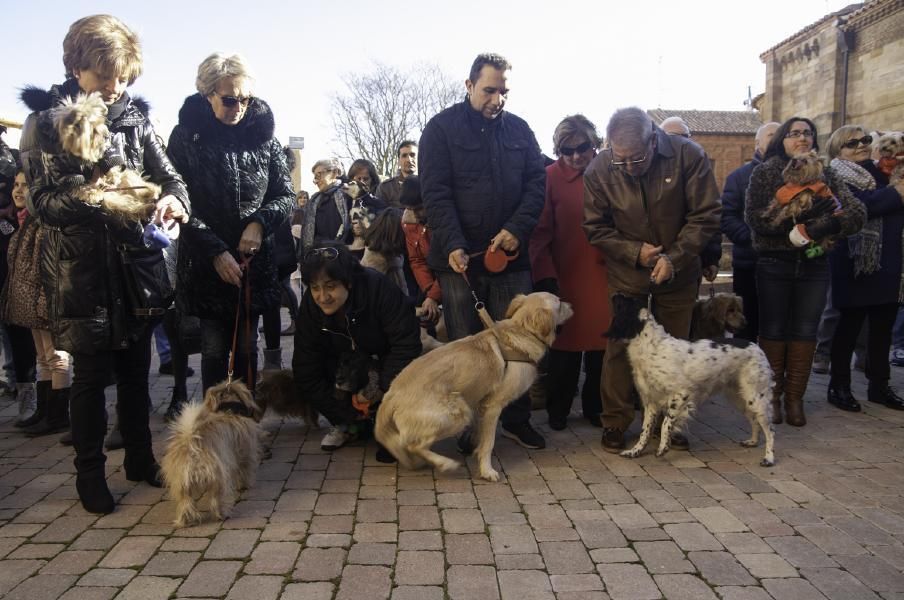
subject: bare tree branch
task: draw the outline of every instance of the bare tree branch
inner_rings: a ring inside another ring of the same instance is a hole
[[[382,175],[391,176],[395,174],[398,160],[397,147],[404,139],[417,139],[429,119],[434,115],[455,102],[461,95],[461,85],[444,74],[435,64],[418,64],[407,72],[381,63],[375,63],[367,74],[347,73],[342,78],[346,93],[334,93],[331,98],[331,115],[335,137],[344,154],[341,158],[350,160],[361,158],[371,160]]]

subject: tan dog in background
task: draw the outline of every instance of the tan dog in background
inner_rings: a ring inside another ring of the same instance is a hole
[[[726,332],[735,333],[746,327],[746,319],[743,312],[743,302],[741,297],[731,293],[718,293],[709,298],[697,300],[694,306],[691,323],[690,340],[725,338]]]
[[[540,292],[514,298],[507,311],[506,319],[479,333],[447,344],[411,362],[396,378],[384,398],[376,417],[375,438],[407,468],[412,469],[427,463],[444,472],[460,467],[458,462],[429,450],[436,441],[457,435],[473,422],[479,474],[484,479],[497,482],[500,474],[492,468],[491,457],[500,413],[504,407],[526,392],[537,376],[537,365],[555,339],[556,328],[574,314],[570,305],[550,293]]]
[[[221,383],[208,389],[202,403],[189,403],[183,408],[176,421],[172,424],[165,455],[160,463],[164,481],[171,497],[176,504],[175,526],[182,527],[202,520],[194,499],[209,494],[209,511],[219,521],[229,514],[241,490],[250,487],[254,482],[261,457],[261,443],[263,432],[256,417],[260,412],[249,389],[239,381]]]

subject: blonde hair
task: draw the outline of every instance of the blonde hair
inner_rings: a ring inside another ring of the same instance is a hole
[[[143,66],[141,46],[137,35],[116,17],[102,14],[82,18],[71,25],[63,43],[63,60],[67,78],[75,78],[75,71],[92,70],[102,77],[120,77],[127,80],[130,86],[142,74]]]
[[[866,131],[862,126],[856,125],[845,125],[840,127],[831,134],[827,144],[827,153],[830,160],[839,156],[844,143],[847,142],[852,134],[859,131],[863,136]]]
[[[196,89],[203,96],[207,97],[214,93],[217,85],[222,80],[228,78],[237,78],[249,80],[253,80],[250,70],[244,58],[240,54],[227,55],[218,51],[209,56],[199,65],[196,80]]]

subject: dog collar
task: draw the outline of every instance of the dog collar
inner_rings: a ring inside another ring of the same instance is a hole
[[[238,401],[232,401],[228,402],[223,402],[217,407],[216,412],[222,412],[250,418],[252,417],[252,413],[248,406]]]
[[[524,352],[511,347],[503,341],[494,329],[492,331],[497,340],[503,360],[507,363],[512,362],[520,362],[529,363],[537,366],[537,361],[531,359],[529,355]],[[539,338],[535,335],[533,336],[539,340]]]

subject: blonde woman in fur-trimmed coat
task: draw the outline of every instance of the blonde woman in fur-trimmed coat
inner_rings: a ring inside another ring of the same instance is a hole
[[[785,183],[782,172],[793,156],[818,150],[816,126],[810,119],[793,116],[780,126],[766,149],[764,160],[752,173],[747,193],[745,217],[751,229],[753,246],[758,253],[756,278],[760,312],[758,342],[766,354],[773,369],[776,383],[772,403],[774,423],[782,423],[782,396],[784,392],[784,420],[790,425],[799,427],[806,424],[803,404],[816,344],[817,327],[824,307],[829,279],[829,267],[826,255],[809,257],[805,248],[796,247],[788,236],[797,224],[803,224],[809,237],[816,242],[833,235],[851,235],[860,230],[865,222],[865,208],[828,167],[824,171],[824,178],[834,197],[814,201],[812,207],[797,218],[776,222],[769,211],[776,193]],[[841,204],[839,211],[835,199]]]

